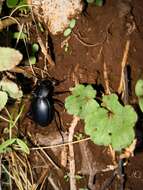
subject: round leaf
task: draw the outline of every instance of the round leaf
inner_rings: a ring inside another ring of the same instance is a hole
[[[4,108],[7,102],[8,98],[7,93],[2,91],[0,91],[0,111]]]
[[[70,22],[69,26],[72,30],[74,28],[76,23],[76,19],[72,19]]]
[[[0,86],[2,90],[7,92],[10,97],[15,99],[19,99],[23,96],[23,92],[18,88],[17,84],[10,80],[6,79],[5,79],[1,81],[0,82]]]
[[[32,46],[32,53],[34,54],[39,51],[39,45],[36,43],[35,42]]]
[[[29,57],[29,61],[28,59],[29,63],[30,64],[32,65],[36,64],[36,57],[34,56]]]
[[[20,62],[22,59],[22,54],[17,50],[11,48],[5,47],[0,47],[0,71],[3,71],[10,70],[20,63]]]
[[[64,37],[66,37],[70,35],[72,31],[72,29],[71,28],[67,28],[64,32]]]

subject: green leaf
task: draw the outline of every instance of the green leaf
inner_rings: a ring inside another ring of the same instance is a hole
[[[26,5],[27,5],[27,0],[6,0],[6,4],[8,8],[15,8],[19,6]],[[28,7],[24,7],[24,6],[18,9],[21,11],[25,11]]]
[[[32,53],[34,54],[39,51],[39,45],[37,43],[33,43],[35,44],[32,44]]]
[[[120,151],[130,145],[133,141],[135,137],[135,135],[133,127],[134,127],[137,120],[137,115],[135,111],[132,106],[128,105],[125,106],[121,105],[116,94],[104,95],[102,98],[102,102],[100,106],[95,99],[96,95],[96,91],[93,89],[91,85],[83,86],[85,85],[77,85],[76,87],[72,88],[72,95],[66,98],[65,102],[65,106],[68,112],[68,113],[79,116],[82,120],[83,118],[85,122],[85,133],[90,136],[92,141],[97,144],[100,145],[106,145],[104,146],[112,145],[113,149],[119,151]]]
[[[65,102],[65,106],[68,112],[69,113],[74,115],[84,117],[81,115],[85,115],[86,113],[85,109],[86,110],[88,111],[86,112],[90,112],[91,106],[93,111],[93,107],[90,102],[92,99],[92,103],[94,104],[96,110],[96,107],[98,107],[98,103],[94,100],[93,102],[93,97],[94,99],[96,95],[96,91],[91,87],[93,86],[89,85],[85,86],[80,84],[75,87],[71,89],[73,95],[70,96],[66,98]]]
[[[97,144],[100,145],[109,145],[111,142],[110,130],[111,130],[110,127],[108,119],[108,111],[106,109],[102,108],[98,108],[97,111],[92,114],[88,115],[85,119],[85,130],[86,134],[90,135],[92,141]]]
[[[87,99],[91,99],[96,97],[96,92],[91,85],[86,85],[88,86],[84,87],[84,89],[81,95],[82,97],[86,97]]]
[[[19,51],[11,48],[5,47],[0,47],[0,71],[4,71],[13,69],[15,66],[19,64],[22,59],[23,56],[22,55]]]
[[[6,0],[6,3],[8,8],[12,8],[16,7],[17,3],[18,5],[19,0]]]
[[[8,98],[7,93],[2,91],[0,91],[0,111],[4,108],[7,102]]]
[[[81,115],[80,113],[80,117],[84,119],[84,117],[86,121],[86,117],[91,114],[95,113],[99,107],[99,105],[96,100],[92,99],[91,99],[84,104],[86,105],[83,105]]]
[[[106,107],[107,109],[114,113],[117,112],[119,113],[122,112],[122,108],[123,106],[119,103],[118,98],[119,97],[115,94],[112,94],[108,95],[104,95],[103,98],[102,106]]]
[[[69,26],[72,30],[74,28],[76,23],[76,19],[72,19],[70,22]]]
[[[13,38],[16,39],[21,39],[21,40],[25,39],[26,41],[27,37],[27,36],[28,35],[23,32],[14,32],[13,34]]]
[[[136,113],[134,109],[131,105],[127,105],[123,108],[122,119],[125,120],[123,121],[127,123],[123,123],[126,125],[132,128],[133,128],[138,118]]]
[[[135,133],[133,129],[134,128],[131,128],[127,126],[123,126],[121,127],[117,127],[119,128],[115,130],[112,134],[112,141],[111,139],[112,143],[111,144],[114,150],[119,151],[120,151],[124,148],[128,147],[133,141],[135,137]]]
[[[142,81],[141,79],[137,81],[135,88],[135,94],[138,96],[139,104],[141,110],[143,113],[143,79]]]
[[[3,142],[0,146],[0,153],[1,153],[5,152],[8,147],[9,146],[13,144],[16,140],[16,138],[11,138],[13,139],[9,139]]]
[[[95,0],[95,4],[98,6],[103,6],[103,0]]]
[[[36,57],[34,56],[29,57],[29,61],[28,59],[29,64],[34,65],[36,64]]]
[[[135,89],[136,96],[141,97],[143,96],[143,80],[139,79],[141,80],[138,80],[136,84]]]
[[[81,84],[76,85],[74,88],[71,88],[72,94],[75,96],[80,96],[83,92],[85,88],[85,86]]]
[[[64,34],[64,38],[65,37],[69,36],[71,34],[72,30],[71,28],[67,28],[64,32],[63,36]]]
[[[119,103],[117,98],[115,94],[110,94],[112,95],[105,96],[103,97],[104,103],[101,103],[106,107],[104,108],[99,108],[93,113],[91,113],[83,119],[85,119],[85,131],[89,136],[90,134],[91,140],[95,143],[99,145],[107,145],[111,144],[114,150],[119,151],[120,151],[130,145],[135,137],[135,135],[133,127],[134,127],[137,120],[137,115],[132,106],[128,105],[124,107]]]
[[[143,112],[143,98],[139,98],[139,105],[142,112]]]
[[[77,98],[74,96],[70,96],[66,98],[65,103],[65,108],[66,108],[68,113],[71,114],[78,116],[79,116],[81,109],[80,105]]]
[[[92,3],[96,0],[86,0],[88,4],[89,3]]]
[[[16,141],[19,146],[21,149],[21,151],[25,152],[27,154],[31,153],[30,152],[29,148],[28,147],[24,141],[20,139],[17,138]]]
[[[72,94],[75,96],[78,96],[90,98],[95,98],[96,94],[96,92],[91,85],[83,86],[85,85],[80,84],[78,86],[77,84],[74,88],[70,89],[72,90]]]
[[[10,97],[15,99],[19,99],[23,96],[23,92],[18,88],[17,84],[12,81],[7,79],[2,79],[4,80],[0,81],[0,87],[2,90],[7,92]]]

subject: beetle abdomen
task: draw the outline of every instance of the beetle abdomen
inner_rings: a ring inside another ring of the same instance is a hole
[[[47,99],[48,98],[36,98],[32,101],[31,110],[31,114],[34,121],[38,124],[42,126],[46,126],[47,125],[52,121],[54,112],[53,109],[53,105],[51,104],[50,103]]]

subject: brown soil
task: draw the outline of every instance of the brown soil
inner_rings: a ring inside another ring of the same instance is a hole
[[[68,39],[69,48],[67,52],[65,52],[61,45],[65,39],[62,35],[55,36],[51,36],[51,53],[56,64],[49,72],[51,76],[61,81],[64,80],[55,90],[60,92],[67,91],[74,86],[76,82],[88,84],[95,84],[106,93],[111,92],[119,92],[119,86],[121,78],[122,66],[122,61],[127,41],[130,42],[129,52],[125,68],[126,84],[125,95],[123,98],[124,103],[132,104],[138,111],[137,100],[134,92],[135,84],[139,78],[143,77],[143,66],[142,62],[143,56],[143,18],[142,14],[143,10],[143,2],[139,0],[107,0],[103,7],[97,7],[93,5],[88,6],[85,12],[79,18],[76,26],[69,40]],[[83,188],[94,190],[103,190],[104,183],[111,179],[113,175],[113,171],[103,172],[102,170],[113,164],[108,148],[104,147],[99,147],[88,141],[74,145],[76,170],[76,174],[80,173],[83,178],[77,180],[78,189]],[[143,141],[142,118],[138,122],[135,130],[138,138],[137,146],[134,157],[130,158],[126,164],[124,174],[125,172],[125,190],[142,190],[143,184],[143,156],[142,147]],[[22,130],[25,134],[32,142],[34,147],[36,145],[46,146],[50,145],[55,139],[58,139],[58,143],[61,143],[60,135],[57,131],[54,121],[46,128],[40,128],[32,120],[25,116],[22,122]],[[46,175],[49,175],[49,171],[51,171],[52,178],[57,181],[55,182],[60,189],[67,190],[69,189],[69,182],[64,181],[63,177],[68,171],[68,163],[62,166],[61,163],[62,158],[61,153],[65,156],[68,152],[67,148],[64,152],[62,148],[45,150],[60,167],[58,171],[49,163]],[[36,155],[35,151],[32,151],[29,157],[34,173],[34,177],[35,181],[46,169],[35,169],[36,165],[44,165],[40,158]],[[62,120],[64,128],[68,130],[72,120],[72,116],[69,116],[63,108],[56,106]],[[120,181],[117,176],[110,187],[104,189],[114,190],[119,189]],[[84,125],[81,120],[76,127],[76,133],[84,133]],[[68,93],[64,93],[55,97],[64,102],[65,97],[67,97]],[[53,190],[54,188],[47,182],[43,189]],[[41,63],[42,55],[39,55],[39,67]],[[47,158],[44,159],[48,162]]]

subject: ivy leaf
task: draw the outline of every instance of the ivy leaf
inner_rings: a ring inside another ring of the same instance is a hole
[[[89,105],[89,102],[96,96],[96,92],[92,87],[91,85],[86,86],[86,87],[83,85],[77,85],[75,88],[71,89],[73,95],[70,96],[66,98],[65,102],[65,106],[68,111],[68,113],[73,114],[77,116],[85,115],[84,111],[85,109],[89,112],[90,107],[89,106],[91,106],[91,104]],[[96,107],[98,107],[98,105],[94,100],[94,105],[96,104]],[[87,107],[85,107],[86,105]]]
[[[125,126],[121,126],[123,127],[118,127],[112,134],[112,138],[111,142],[112,142],[111,144],[114,150],[119,151],[120,151],[124,148],[128,147],[133,141],[135,137],[135,133],[133,129],[134,128],[132,128]]]
[[[91,85],[87,85],[84,89],[82,93],[81,92],[81,96],[86,98],[87,99],[91,99],[96,97],[96,89],[95,91]]]
[[[90,134],[91,140],[95,143],[99,145],[107,145],[111,144],[114,150],[119,151],[120,151],[124,148],[125,148],[131,144],[135,136],[134,130],[133,128],[137,120],[137,115],[131,105],[123,106],[118,102],[117,101],[116,103],[117,99],[116,95],[112,94],[113,95],[106,96],[102,99],[104,99],[104,107],[105,105],[108,107],[102,108],[103,107],[98,108],[96,112],[92,113],[85,117],[85,131],[89,136]],[[118,107],[115,106],[119,105],[118,106]],[[109,111],[111,110],[112,112]]]
[[[30,152],[28,147],[24,141],[20,139],[17,138],[16,141],[19,146],[21,149],[21,151],[25,152],[27,154],[31,153]]]
[[[23,56],[22,55],[19,51],[11,48],[5,47],[0,47],[0,71],[3,71],[10,70],[20,63],[20,60],[21,62]]]
[[[7,93],[2,91],[0,91],[0,111],[4,108],[7,102],[8,98]]]
[[[102,108],[98,108],[97,111],[92,114],[87,116],[85,119],[85,133],[89,135],[90,135],[92,141],[97,144],[100,145],[109,145],[111,143],[110,130],[108,123],[108,111],[106,109]]]
[[[107,109],[114,113],[118,113],[122,112],[122,106],[119,102],[118,100],[118,96],[115,94],[112,94],[108,95],[104,95],[102,100],[103,102],[102,101],[102,106],[106,107]]]
[[[99,105],[96,100],[92,99],[91,99],[87,101],[85,105],[83,105],[82,110],[80,116],[82,118],[86,118],[88,115],[93,113],[96,112],[99,107]]]
[[[83,92],[85,88],[85,86],[81,84],[80,84],[78,85],[77,85],[73,88],[71,88],[72,94],[75,96],[80,96]]]
[[[65,101],[65,107],[67,110],[69,114],[73,114],[74,115],[79,116],[81,110],[80,105],[78,100],[75,96],[71,95],[72,96],[67,97]]]

